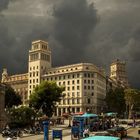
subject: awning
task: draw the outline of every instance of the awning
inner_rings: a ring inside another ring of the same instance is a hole
[[[98,115],[96,114],[92,114],[86,113],[81,116],[83,117],[98,117]]]

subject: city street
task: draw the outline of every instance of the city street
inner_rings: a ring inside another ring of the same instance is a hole
[[[132,127],[128,129],[128,137],[127,138],[123,138],[123,140],[135,140],[135,138],[140,138],[140,134],[138,134],[138,130],[140,130],[140,128],[132,128]],[[42,134],[38,135],[25,135],[21,138],[18,139],[20,140],[43,140],[44,139],[44,135]],[[70,133],[71,130],[69,128],[65,127],[66,128],[62,127],[61,129],[62,129],[63,136],[63,140],[71,140],[71,133],[70,135],[71,131]],[[52,138],[52,132],[50,129],[49,134],[49,140],[53,139]],[[0,134],[0,140],[6,140],[6,138],[3,138]]]

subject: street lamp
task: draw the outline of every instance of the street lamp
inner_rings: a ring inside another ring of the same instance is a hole
[[[69,123],[68,127],[71,127],[71,121],[70,119],[71,115],[70,117],[71,112],[70,109],[71,107],[69,105],[68,110]]]

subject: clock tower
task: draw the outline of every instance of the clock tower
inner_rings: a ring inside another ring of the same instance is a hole
[[[29,49],[29,54],[28,71],[28,100],[29,98],[29,97],[35,87],[41,83],[41,77],[47,70],[47,69],[51,68],[51,52],[48,46],[48,43],[44,41],[40,40],[32,42],[32,46],[30,51]]]

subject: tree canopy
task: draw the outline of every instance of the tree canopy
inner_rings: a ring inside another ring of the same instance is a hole
[[[56,103],[60,101],[63,96],[62,92],[64,91],[64,87],[61,87],[57,86],[56,82],[53,82],[43,81],[40,85],[36,86],[36,87],[33,91],[30,97],[29,101],[29,105],[33,107],[34,107],[38,112],[41,108],[43,112],[46,116],[51,117],[54,111]]]
[[[9,109],[9,114],[8,114],[10,119],[9,126],[12,127],[23,127],[31,125],[33,125],[35,120],[36,115],[35,111],[31,108],[26,106],[20,106],[22,107],[14,108]]]
[[[132,112],[134,108],[140,105],[140,91],[136,89],[135,89],[127,88],[129,89],[125,89],[124,93],[125,91],[125,100],[126,104],[128,107],[129,115],[129,119],[131,116]]]
[[[7,85],[6,84],[5,91],[5,107],[7,108],[11,108],[13,106],[17,106],[21,104],[22,104],[21,97],[21,96],[17,94],[14,90],[14,89]]]
[[[125,104],[124,93],[124,89],[120,87],[115,88],[113,91],[112,89],[107,93],[106,97],[105,101],[106,99],[107,108],[108,106],[108,111],[109,111],[113,112],[111,111],[116,112],[119,114],[123,114],[125,110]]]

